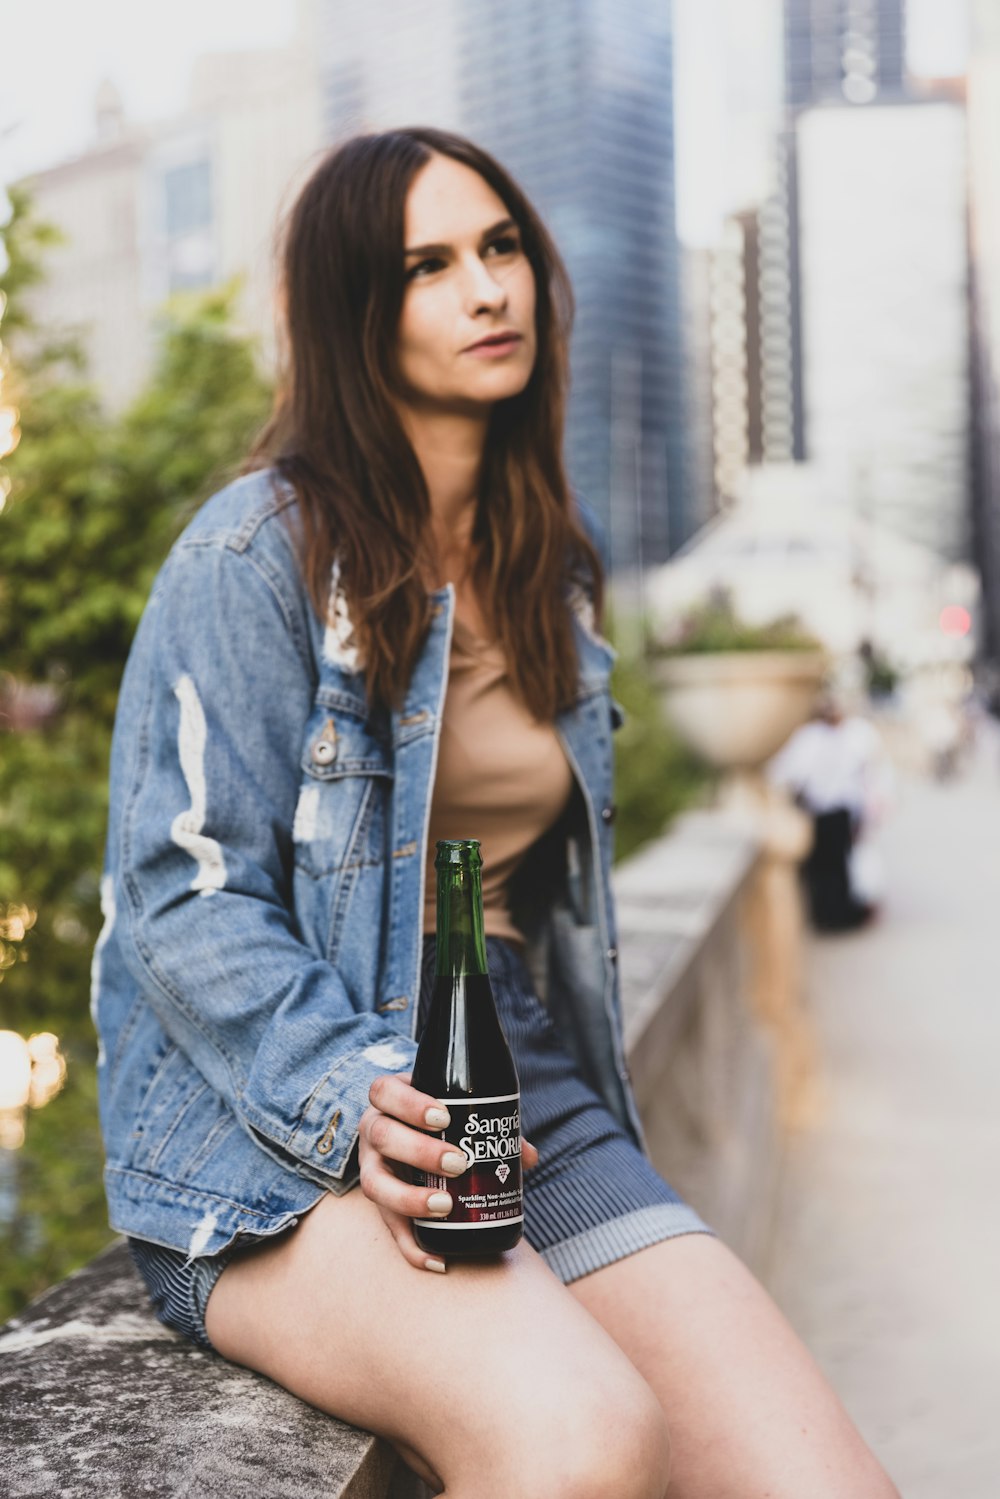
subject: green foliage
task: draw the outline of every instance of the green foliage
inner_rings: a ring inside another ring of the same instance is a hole
[[[642,660],[620,655],[613,670],[611,690],[626,712],[625,722],[615,735],[615,799],[617,807],[615,850],[616,861],[623,859],[653,837],[660,835],[678,813],[707,799],[713,784],[713,773],[682,744],[662,712],[659,695]]]
[[[16,1194],[17,1214],[9,1224],[0,1216],[0,1322],[18,1313],[25,1304],[90,1259],[111,1241],[103,1184],[103,1153],[97,1113],[97,1085],[93,1051],[88,1041],[61,1039],[68,1066],[65,1087],[46,1107],[28,1112],[25,1144],[17,1151],[1,1151],[0,1172],[14,1179],[9,1184]]]
[[[0,304],[3,309],[3,331],[5,339],[19,331],[38,331],[23,292],[44,280],[44,255],[47,250],[65,242],[65,236],[57,227],[34,218],[31,213],[30,195],[22,185],[14,184],[6,189],[12,211],[10,222],[2,229],[10,263],[2,278]]]
[[[724,590],[716,590],[706,601],[693,608],[682,617],[668,637],[652,640],[651,648],[655,654],[667,656],[684,654],[774,650],[815,651],[823,649],[821,642],[806,630],[796,615],[783,615],[765,624],[755,625],[739,618],[730,594]]]
[[[53,1030],[72,1054],[67,1086],[55,1100],[29,1117],[27,1143],[18,1154],[22,1209],[36,1223],[26,1239],[23,1221],[0,1227],[0,1310],[11,1310],[108,1241],[94,1081],[96,1042],[89,1014],[89,967],[99,925],[98,893],[107,807],[108,757],[118,686],[129,646],[157,569],[185,521],[201,501],[235,472],[270,405],[270,390],[256,369],[253,347],[230,328],[236,284],[169,303],[162,318],[158,361],[146,389],[119,419],[106,414],[83,377],[86,361],[72,339],[38,330],[20,301],[21,293],[41,278],[40,254],[58,238],[55,231],[33,221],[27,196],[17,187],[10,193],[15,215],[3,232],[11,262],[1,284],[7,299],[2,330],[11,357],[3,394],[20,409],[21,443],[4,463],[12,486],[0,522],[0,913],[25,906],[38,917],[26,935],[0,943],[0,1029]]]

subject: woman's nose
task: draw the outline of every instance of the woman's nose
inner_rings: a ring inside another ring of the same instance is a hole
[[[494,309],[501,308],[506,304],[507,296],[506,290],[482,261],[478,259],[468,269],[466,284],[466,293],[471,310],[475,311],[483,307]]]

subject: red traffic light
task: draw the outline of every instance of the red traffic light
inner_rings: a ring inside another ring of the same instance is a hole
[[[945,606],[941,611],[939,618],[939,625],[944,634],[955,637],[963,637],[968,635],[971,629],[971,616],[968,610],[959,605]]]

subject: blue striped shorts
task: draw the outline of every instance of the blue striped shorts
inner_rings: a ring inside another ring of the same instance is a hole
[[[658,1173],[579,1074],[542,1002],[534,994],[531,978],[516,948],[500,938],[487,938],[489,969],[501,1021],[516,1063],[521,1091],[522,1133],[539,1149],[539,1165],[524,1173],[525,1237],[563,1283],[568,1283],[657,1242],[688,1232],[713,1232]],[[247,1242],[192,1261],[181,1252],[133,1237],[128,1239],[131,1255],[147,1286],[159,1320],[206,1348],[213,1348],[205,1329],[205,1310],[211,1290],[233,1255],[246,1251]],[[424,1023],[434,983],[435,938],[425,938],[418,1026]]]

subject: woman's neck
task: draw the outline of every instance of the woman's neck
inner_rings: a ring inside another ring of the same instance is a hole
[[[466,416],[451,412],[417,412],[405,407],[401,414],[405,430],[421,467],[429,493],[432,526],[441,538],[469,539],[473,528],[480,473],[489,420],[488,415]]]
[[[459,587],[471,571],[474,563],[472,536],[476,518],[480,475],[489,416],[466,417],[453,413],[418,413],[406,408],[402,414],[405,429],[421,467],[428,490],[430,506],[430,542],[431,560],[436,576],[428,583],[437,588],[450,580]]]

